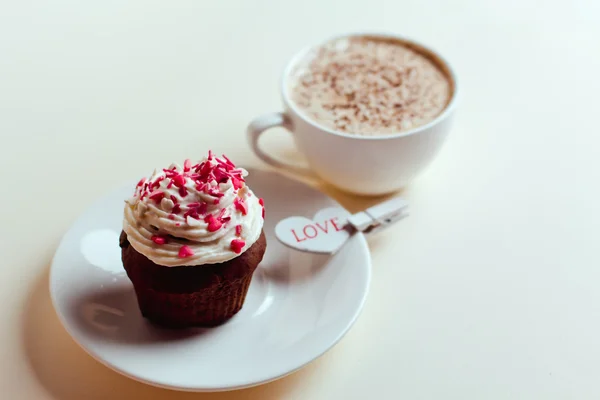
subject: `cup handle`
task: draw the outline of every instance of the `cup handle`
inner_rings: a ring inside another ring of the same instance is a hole
[[[259,139],[262,133],[271,128],[276,127],[284,127],[291,134],[293,130],[291,122],[286,114],[281,112],[273,112],[258,117],[251,122],[247,128],[247,135],[250,146],[254,153],[263,161],[272,166],[298,174],[309,177],[315,177],[314,173],[306,167],[283,162],[275,158],[263,151],[259,145]]]

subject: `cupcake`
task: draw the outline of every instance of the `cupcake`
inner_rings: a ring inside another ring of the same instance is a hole
[[[141,314],[153,323],[169,327],[214,326],[225,322],[242,308],[252,277],[266,250],[266,240],[263,230],[264,212],[263,201],[255,196],[245,183],[246,171],[235,166],[226,156],[216,157],[209,151],[208,157],[197,163],[186,160],[182,167],[176,164],[161,170],[155,170],[150,178],[140,180],[132,197],[125,202],[123,229],[120,238],[123,265],[134,286]]]

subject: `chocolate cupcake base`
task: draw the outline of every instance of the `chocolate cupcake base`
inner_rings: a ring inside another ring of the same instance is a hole
[[[254,271],[262,259],[266,248],[266,239],[263,231],[255,243],[247,250],[239,256],[223,263],[194,266],[169,267],[157,265],[133,248],[128,241],[126,233],[122,231],[120,239],[123,264],[129,278],[134,286],[140,310],[143,316],[161,326],[176,328],[199,326],[215,326],[223,323],[235,315],[243,306]]]

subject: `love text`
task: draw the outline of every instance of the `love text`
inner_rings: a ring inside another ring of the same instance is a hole
[[[322,223],[318,223],[309,224],[300,229],[296,233],[296,229],[290,229],[293,235],[297,242],[301,242],[307,240],[313,239],[320,235],[326,234],[343,230],[344,228],[339,226],[338,217],[334,217],[326,220]]]

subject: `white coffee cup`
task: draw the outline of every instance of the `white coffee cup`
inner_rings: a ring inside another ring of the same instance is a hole
[[[287,65],[281,78],[281,94],[284,105],[284,112],[276,112],[263,115],[253,120],[247,128],[248,138],[252,149],[260,159],[275,167],[305,175],[315,174],[325,181],[343,190],[360,195],[379,195],[391,193],[404,187],[416,177],[433,159],[442,145],[451,127],[458,91],[456,75],[446,60],[433,50],[412,40],[391,34],[360,33],[338,36],[327,41],[345,37],[362,36],[378,37],[396,39],[406,43],[437,61],[448,77],[453,88],[452,96],[445,110],[433,120],[426,124],[413,129],[393,134],[383,134],[379,136],[367,136],[355,135],[337,131],[323,126],[303,115],[291,99],[288,91],[290,74],[310,50],[319,46],[311,46],[297,53]],[[259,145],[259,139],[262,133],[273,127],[283,127],[291,132],[297,147],[307,160],[309,168],[280,161],[265,152]]]

